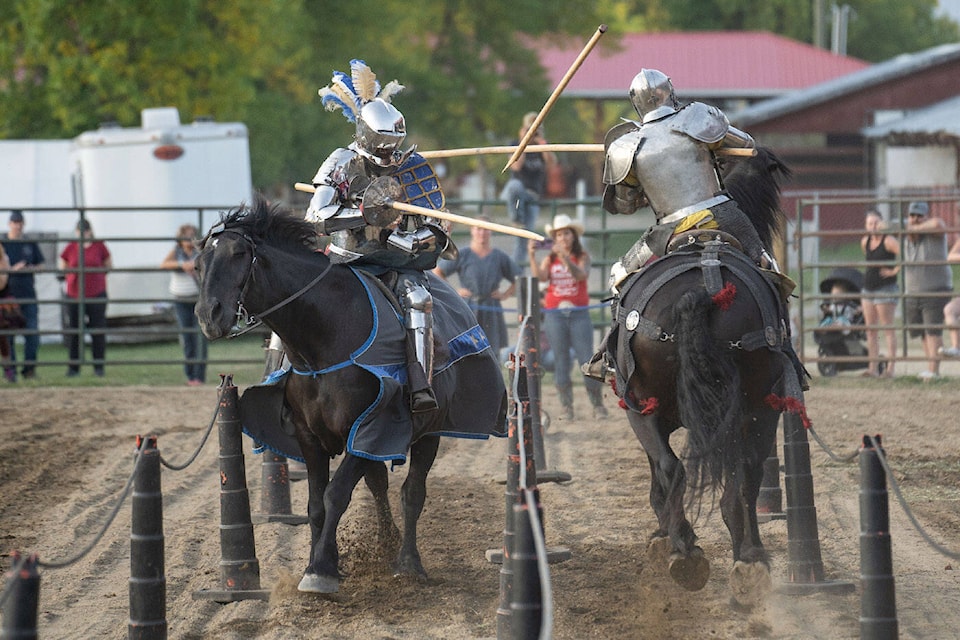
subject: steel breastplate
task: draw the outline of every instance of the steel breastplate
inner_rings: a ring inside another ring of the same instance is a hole
[[[636,155],[634,162],[634,172],[640,183],[648,200],[658,219],[675,211],[710,198],[722,191],[714,165],[713,155],[705,144],[672,129],[668,120],[645,124],[642,130],[644,141]]]

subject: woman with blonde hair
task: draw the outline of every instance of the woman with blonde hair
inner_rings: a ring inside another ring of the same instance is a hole
[[[200,331],[194,310],[199,294],[198,279],[194,264],[198,252],[196,244],[199,236],[197,227],[191,224],[183,224],[177,231],[176,244],[162,261],[161,268],[171,270],[170,293],[175,299],[174,308],[178,324],[181,330],[180,340],[185,360],[184,368],[188,386],[199,386],[204,384],[206,375],[207,341]]]

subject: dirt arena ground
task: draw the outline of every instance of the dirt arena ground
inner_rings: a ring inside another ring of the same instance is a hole
[[[215,432],[196,461],[183,471],[162,470],[169,637],[192,640],[287,639],[495,639],[500,567],[486,562],[484,551],[502,546],[506,442],[446,439],[428,484],[429,498],[420,524],[421,553],[430,577],[425,583],[393,579],[373,539],[372,501],[360,487],[340,529],[342,567],[348,574],[336,596],[298,594],[295,587],[308,556],[308,527],[279,524],[256,524],[255,535],[262,585],[273,592],[269,602],[251,600],[224,605],[192,598],[196,591],[220,588],[218,449]],[[580,388],[577,420],[552,419],[545,438],[548,468],[570,473],[571,483],[541,485],[548,546],[569,548],[572,559],[551,566],[555,639],[770,638],[859,638],[859,472],[857,463],[835,463],[810,439],[821,553],[828,586],[849,582],[854,589],[842,595],[818,588],[805,595],[787,595],[776,589],[785,579],[788,562],[786,521],[776,520],[760,526],[773,560],[774,589],[760,608],[750,613],[734,612],[728,604],[729,539],[718,514],[695,524],[713,568],[706,589],[692,594],[675,586],[645,542],[655,525],[647,500],[649,481],[646,459],[619,409],[605,422],[591,420]],[[157,434],[163,458],[179,464],[196,449],[217,405],[216,388],[0,389],[0,547],[38,553],[42,561],[55,562],[72,556],[89,543],[107,517],[131,471],[136,434]],[[871,381],[843,378],[816,381],[806,400],[817,434],[839,453],[853,452],[865,434],[881,434],[896,477],[919,521],[938,542],[955,552],[960,548],[960,436],[957,420],[959,383],[952,379],[925,386],[913,380]],[[103,540],[81,562],[66,569],[43,569],[38,631],[42,638],[127,638],[130,510],[126,503]],[[960,576],[955,561],[936,552],[916,533],[891,494],[891,524],[900,638],[953,638],[960,627]],[[260,510],[261,458],[249,454],[245,461],[253,511]],[[292,483],[294,512],[305,512],[305,482]],[[399,512],[398,487],[406,472],[400,467],[391,476],[395,515]],[[558,416],[553,394],[545,388],[545,411]]]

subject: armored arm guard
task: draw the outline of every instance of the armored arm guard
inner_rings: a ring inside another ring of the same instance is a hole
[[[641,188],[622,183],[614,185],[606,185],[603,196],[603,207],[606,212],[613,214],[632,214],[648,204],[643,192]]]
[[[363,160],[357,153],[349,149],[340,148],[332,152],[321,165],[313,179],[316,190],[311,200],[306,213],[306,219],[317,224],[319,233],[330,234],[339,230],[361,228],[364,223],[357,200],[359,187],[365,187],[368,181]]]
[[[309,221],[315,223],[321,223],[325,220],[334,216],[341,209],[340,202],[336,189],[329,185],[318,185],[309,203],[305,217]]]
[[[730,125],[726,134],[723,139],[721,146],[725,147],[740,148],[755,148],[756,144],[751,135],[737,128]]]
[[[607,134],[604,141],[605,151],[603,181],[606,186],[603,196],[603,207],[607,212],[615,214],[632,214],[645,205],[646,201],[642,188],[632,171],[636,155],[643,144],[643,136],[636,123],[629,121],[613,127]]]
[[[684,134],[700,142],[706,143],[711,149],[720,147],[753,148],[756,144],[750,135],[735,127],[731,126],[725,114],[717,108],[698,102],[694,102],[683,108],[671,121],[671,129]]]

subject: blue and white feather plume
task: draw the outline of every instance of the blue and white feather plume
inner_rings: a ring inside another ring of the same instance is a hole
[[[375,74],[363,60],[355,59],[350,62],[351,74],[334,70],[331,82],[328,86],[322,88],[318,91],[322,103],[328,111],[341,110],[348,121],[355,123],[358,115],[364,105],[377,98],[390,102],[392,97],[405,88],[394,79],[382,88]]]

